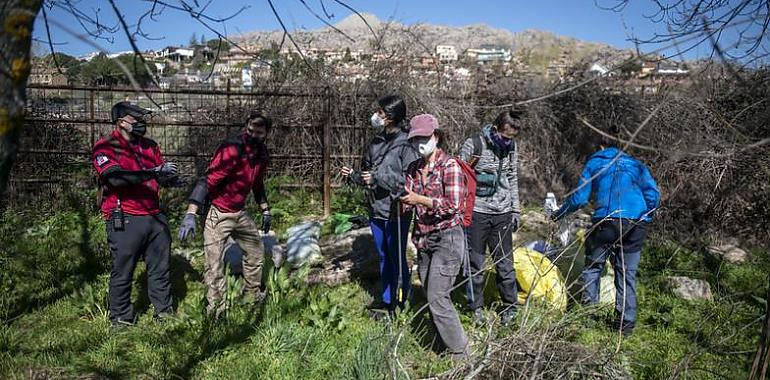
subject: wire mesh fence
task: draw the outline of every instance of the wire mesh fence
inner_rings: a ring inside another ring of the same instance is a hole
[[[147,136],[158,142],[165,157],[178,163],[182,176],[195,177],[202,175],[214,150],[228,136],[238,133],[248,112],[258,111],[272,118],[275,124],[268,141],[271,157],[269,176],[285,176],[292,179],[285,186],[313,188],[323,192],[325,211],[329,208],[331,187],[341,184],[336,169],[359,161],[362,148],[375,131],[362,123],[372,111],[373,97],[331,91],[327,88],[293,88],[277,91],[148,90],[141,92],[123,88],[29,86],[27,97],[27,114],[19,152],[7,195],[9,204],[19,205],[43,199],[58,198],[72,189],[96,189],[96,179],[90,163],[91,148],[95,141],[115,128],[110,119],[110,108],[117,102],[127,100],[154,111],[149,117]]]

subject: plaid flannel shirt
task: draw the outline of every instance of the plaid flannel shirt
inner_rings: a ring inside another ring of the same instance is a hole
[[[422,205],[410,206],[404,204],[404,212],[410,211],[413,207],[416,211],[416,221],[413,233],[413,242],[418,249],[424,248],[426,235],[432,232],[447,229],[462,223],[462,216],[460,208],[464,194],[464,175],[461,168],[455,159],[449,156],[442,150],[438,148],[433,166],[423,158],[419,159],[411,164],[407,172],[405,187],[411,191],[432,198],[433,202],[433,208],[428,208]],[[429,165],[428,176],[423,177],[422,169]]]

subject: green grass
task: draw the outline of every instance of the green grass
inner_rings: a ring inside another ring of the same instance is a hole
[[[411,378],[434,376],[452,369],[452,363],[431,350],[435,337],[426,314],[415,315],[415,310],[425,303],[420,288],[415,289],[414,304],[391,325],[371,320],[364,308],[372,301],[367,284],[351,283],[334,287],[308,286],[302,281],[307,271],[266,271],[271,295],[257,308],[239,297],[241,281],[231,276],[228,281],[228,314],[217,322],[205,316],[205,287],[202,283],[203,262],[200,238],[184,248],[173,242],[172,287],[178,318],[162,324],[152,321],[152,307],[146,297],[145,272],[142,262],[137,269],[133,297],[140,313],[138,327],[117,331],[109,327],[106,298],[110,255],[106,247],[103,222],[98,215],[64,211],[52,216],[27,215],[12,210],[3,215],[0,227],[0,303],[3,313],[0,328],[0,378],[25,378],[32,374],[65,377],[100,375],[111,378],[268,378],[272,379],[325,378],[378,379],[394,376],[405,378],[393,356],[396,340],[399,361]],[[745,379],[758,340],[769,264],[766,252],[754,252],[750,263],[740,266],[727,264],[667,241],[645,247],[639,278],[639,322],[634,335],[618,344],[618,336],[605,325],[611,310],[601,308],[590,313],[577,306],[563,316],[534,306],[526,323],[519,319],[517,328],[496,330],[498,339],[524,329],[534,333],[560,322],[563,337],[602,353],[616,353],[613,357],[639,379],[668,378],[679,365],[691,379]],[[311,192],[289,192],[271,197],[279,230],[307,216],[320,214],[320,196]],[[674,298],[663,286],[664,275],[683,275],[708,280],[715,294],[715,301],[689,302]],[[358,214],[359,194],[336,192],[334,211]],[[467,313],[460,317],[477,349],[487,332],[472,326]],[[171,217],[173,232],[179,219]],[[455,297],[459,309],[462,296]]]

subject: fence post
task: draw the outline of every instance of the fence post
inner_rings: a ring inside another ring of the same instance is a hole
[[[226,98],[225,111],[226,117],[228,122],[230,122],[230,107],[229,102],[230,98],[231,86],[230,78],[227,78],[226,83],[226,95],[225,100]]]
[[[95,143],[96,139],[95,126],[95,96],[93,88],[89,90],[89,115],[91,123],[90,126],[90,132],[91,144],[89,148],[93,147]]]
[[[324,91],[326,110],[325,120],[323,126],[323,159],[322,163],[323,167],[323,201],[324,217],[328,217],[331,213],[331,141],[332,105],[331,92],[328,86]]]

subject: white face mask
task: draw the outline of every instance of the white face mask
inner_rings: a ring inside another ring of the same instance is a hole
[[[423,157],[427,157],[428,156],[434,152],[437,146],[437,140],[435,137],[431,137],[426,143],[422,143],[418,145],[418,151]]]
[[[371,126],[375,128],[380,128],[385,126],[385,121],[380,117],[378,113],[374,113],[371,117]]]

